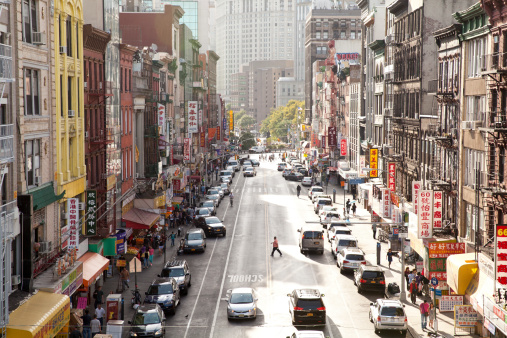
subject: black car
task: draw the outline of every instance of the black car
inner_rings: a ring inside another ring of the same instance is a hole
[[[309,176],[309,173],[307,169],[303,168],[298,168],[300,169],[296,170],[304,176]]]
[[[252,164],[252,166],[258,166],[258,167],[260,166],[260,162],[258,160],[252,159],[250,161]]]
[[[313,289],[295,289],[292,293],[288,294],[289,300],[289,309],[293,325],[307,324],[326,325],[326,309],[322,298],[325,294],[321,294],[319,290]]]
[[[292,172],[285,176],[286,181],[287,180],[292,181],[298,181],[298,182],[302,181],[303,177],[305,176],[298,172]]]
[[[165,316],[161,308],[158,304],[144,304],[137,308],[131,321],[127,321],[131,326],[130,333],[130,337],[165,337]]]
[[[172,314],[176,314],[176,308],[179,304],[180,300],[180,289],[175,279],[173,278],[167,278],[159,277],[154,280],[148,289],[145,293],[146,297],[143,304],[157,304],[161,307],[164,312],[169,312]]]
[[[206,236],[217,235],[221,235],[226,236],[226,229],[221,220],[216,217],[199,217],[194,220],[194,224],[196,228],[199,228],[203,230],[206,235]]]
[[[191,285],[191,274],[186,260],[172,260],[174,261],[167,262],[158,277],[170,278],[174,278],[179,287],[181,292],[185,295],[188,294],[188,289]]]
[[[386,286],[384,272],[380,267],[376,266],[370,266],[362,265],[354,272],[354,283],[357,287],[358,294],[364,291],[372,291],[381,293],[383,295],[385,294]]]
[[[193,228],[195,229],[190,229],[186,232],[184,240],[184,247],[183,249],[185,253],[190,252],[197,252],[195,251],[205,252],[206,246],[206,236],[204,230],[201,228],[197,229]],[[198,221],[200,222],[205,218],[201,217],[194,221],[196,225]]]

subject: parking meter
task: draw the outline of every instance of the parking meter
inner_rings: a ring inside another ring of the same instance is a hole
[[[379,242],[377,242],[377,265],[380,265],[381,263],[381,243]]]

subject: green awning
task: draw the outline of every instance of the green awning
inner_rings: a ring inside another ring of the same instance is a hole
[[[60,195],[56,195],[54,191],[53,180],[41,186],[31,190],[27,192],[33,196],[33,210],[35,211],[43,208],[63,198],[65,194],[64,190]]]

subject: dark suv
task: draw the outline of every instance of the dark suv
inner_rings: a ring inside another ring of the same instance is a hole
[[[191,274],[187,264],[186,260],[174,260],[170,262],[167,262],[158,277],[170,277],[175,279],[177,284],[178,284],[179,288],[183,295],[188,295],[188,289],[191,285]]]
[[[165,278],[159,277],[154,280],[148,289],[145,293],[146,297],[145,296],[144,304],[157,304],[161,307],[164,312],[168,312],[172,314],[176,314],[176,308],[179,304],[180,300],[180,290],[174,278]]]
[[[295,289],[292,293],[288,294],[289,300],[289,312],[291,313],[292,325],[311,324],[326,325],[326,309],[322,298],[325,294],[321,294],[319,290],[313,289]]]
[[[354,272],[354,283],[357,287],[358,293],[360,293],[363,291],[375,291],[380,293],[384,296],[386,288],[384,272],[380,267],[376,266],[370,266],[362,265]]]
[[[127,323],[131,325],[130,334],[131,337],[165,337],[165,317],[163,312],[159,305],[155,304],[148,304],[146,305],[142,305],[137,308],[131,321]]]

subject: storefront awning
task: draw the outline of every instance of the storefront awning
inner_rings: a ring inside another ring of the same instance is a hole
[[[464,254],[458,254],[450,255],[447,259],[446,267],[447,277],[447,284],[458,294],[464,294],[473,277],[478,271],[478,264],[475,258],[475,253],[468,253]]]
[[[88,252],[78,259],[79,261],[83,262],[83,285],[88,288],[97,278],[102,272],[108,269],[109,264],[110,260],[100,255],[92,252]]]
[[[34,189],[28,191],[33,197],[33,210],[35,211],[43,208],[63,198],[65,194],[65,191],[58,195],[55,194],[54,189],[53,183],[52,181]]]
[[[136,208],[132,208],[132,209],[122,216],[122,220],[126,223],[126,228],[141,229],[149,229],[160,219],[160,215],[155,213]]]
[[[45,292],[39,291],[20,306],[9,315],[9,323],[7,326],[6,336],[19,338],[50,337],[54,337],[69,323],[70,317],[70,298],[66,295]]]
[[[479,314],[484,315],[484,298],[493,296],[495,292],[495,284],[493,279],[488,276],[485,272],[479,271],[474,275],[465,292],[466,297],[473,306],[474,308]]]

